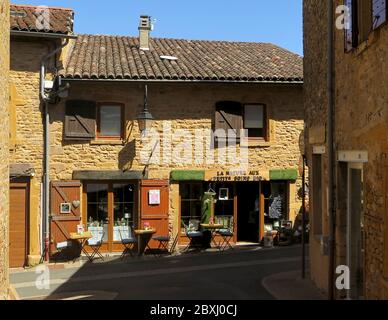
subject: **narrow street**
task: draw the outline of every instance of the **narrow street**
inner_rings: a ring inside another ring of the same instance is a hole
[[[301,264],[301,249],[300,245],[282,248],[266,249],[255,247],[239,248],[233,251],[223,253],[211,252],[159,258],[147,257],[142,259],[134,258],[128,258],[124,263],[117,259],[110,259],[103,262],[70,264],[65,266],[59,264],[50,268],[50,289],[38,290],[36,286],[37,270],[33,269],[27,271],[15,270],[11,273],[11,281],[21,299],[62,299],[70,300],[93,299],[127,299],[134,300],[151,299],[168,300],[172,299],[181,300],[213,300],[217,299],[228,300],[266,300],[275,298],[262,286],[263,279],[272,275],[299,269]]]

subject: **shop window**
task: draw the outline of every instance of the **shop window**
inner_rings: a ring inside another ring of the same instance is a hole
[[[323,228],[322,227],[322,195],[322,156],[317,154],[313,155],[312,172],[312,210],[313,232],[316,235],[322,235]]]
[[[109,232],[113,230],[113,241],[117,242],[121,241],[121,237],[125,239],[131,237],[133,229],[136,223],[135,208],[135,185],[126,183],[89,183],[86,185],[87,207],[87,224],[88,230],[93,234],[93,238],[99,240],[104,233],[104,242],[108,241]],[[113,212],[113,216],[109,213]]]
[[[131,229],[133,228],[135,220],[134,217],[134,191],[135,187],[131,184],[121,183],[123,184],[114,184],[113,187],[113,202],[114,218],[113,241],[121,241],[120,232],[123,238],[131,238]]]
[[[123,135],[123,109],[124,109],[122,105],[114,104],[101,104],[98,106],[97,123],[97,133],[98,133],[97,137],[100,139],[122,139]]]
[[[267,128],[266,109],[264,105],[260,104],[250,104],[244,106],[244,127],[248,132],[248,138],[256,138],[267,139]]]
[[[100,239],[104,233],[104,242],[108,241],[108,228],[109,224],[108,209],[108,184],[89,184],[86,186],[87,200],[87,212],[88,230],[92,233],[94,238]]]
[[[278,230],[284,224],[288,221],[287,196],[287,182],[284,181],[265,183],[262,184],[262,192],[264,196],[264,219],[265,231]],[[259,202],[257,202],[255,205],[258,211]]]
[[[182,234],[185,234],[186,228],[190,226],[190,224],[199,226],[202,218],[202,199],[204,192],[204,188],[203,183],[199,182],[193,182],[189,183],[180,183],[180,189],[181,207],[180,205],[181,213],[181,230]]]

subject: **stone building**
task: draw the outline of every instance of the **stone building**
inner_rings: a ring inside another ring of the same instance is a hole
[[[298,171],[304,124],[302,93],[302,57],[271,44],[180,40],[150,37],[150,17],[142,17],[139,37],[79,35],[69,43],[51,64],[57,67],[51,69],[54,95],[49,95],[49,152],[45,153],[43,147],[42,107],[39,101],[38,61],[43,53],[36,40],[12,44],[13,65],[11,77],[16,87],[16,148],[12,156],[13,163],[25,166],[15,168],[34,172],[35,190],[30,189],[30,197],[35,201],[28,228],[36,235],[31,238],[29,255],[38,257],[42,243],[39,233],[44,215],[40,206],[42,195],[39,189],[44,171],[43,160],[48,157],[51,186],[50,203],[50,235],[51,253],[55,253],[57,244],[66,240],[82,223],[98,239],[103,236],[103,252],[123,251],[120,239],[134,228],[142,228],[148,224],[155,228],[158,235],[169,235],[172,239],[178,236],[180,244],[187,243],[186,231],[210,216],[234,232],[233,242],[260,242],[265,232],[279,227],[283,220],[294,220],[302,205],[298,193],[302,183]],[[154,118],[148,130],[142,130],[142,117],[148,109]],[[36,60],[33,71],[24,64],[27,58]]]
[[[11,5],[10,27],[11,31],[11,48],[10,95],[11,99],[10,118],[10,178],[11,214],[10,224],[11,238],[10,267],[19,267],[26,264],[35,265],[41,260],[43,230],[42,210],[43,204],[42,191],[44,159],[44,107],[40,95],[40,79],[42,59],[48,54],[64,43],[64,39],[72,34],[73,11],[64,9]],[[61,51],[56,56],[45,61],[46,73],[46,79],[51,81],[57,69],[61,68]]]
[[[9,4],[8,0],[0,1],[0,300],[7,299],[9,294],[8,255],[8,205],[9,201],[8,182],[9,178],[8,155],[8,117],[9,99],[8,84],[9,62]]]
[[[334,129],[334,191],[334,250],[329,250],[327,240],[329,236],[328,187],[328,146],[327,131],[328,99],[327,80],[329,72],[328,64],[329,60],[328,40],[328,9],[326,3],[309,0],[304,0],[304,46],[305,50],[304,65],[304,101],[306,113],[306,153],[309,167],[310,181],[310,213],[312,217],[312,229],[310,244],[311,275],[318,287],[330,293],[332,287],[336,298],[369,299],[388,299],[388,245],[387,172],[386,152],[387,148],[388,76],[387,72],[388,38],[387,9],[386,1],[345,1],[349,14],[349,27],[341,28],[344,13],[338,6],[343,5],[343,1],[334,1],[334,8],[338,11],[333,17],[334,33],[333,49],[334,111],[333,117]],[[335,286],[335,269],[342,265],[348,266],[350,271],[350,290],[338,290]],[[329,253],[334,255],[334,268],[329,267]],[[334,282],[329,281],[330,273],[334,274]]]

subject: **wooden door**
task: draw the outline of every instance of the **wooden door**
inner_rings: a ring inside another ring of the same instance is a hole
[[[149,223],[150,226],[156,229],[157,233],[153,236],[169,236],[169,224],[168,220],[169,206],[169,182],[166,180],[141,180],[140,206],[141,210],[140,211],[139,228],[143,228],[145,223]],[[156,204],[150,204],[150,193],[154,192],[160,192],[160,203]],[[159,244],[157,241],[151,240],[149,244],[152,249],[157,248]]]
[[[62,242],[67,241],[70,237],[70,233],[77,232],[77,225],[79,225],[81,220],[80,213],[81,185],[80,181],[53,181],[51,184],[51,229],[50,233],[51,237],[51,253],[56,253],[56,244]],[[68,204],[69,212],[65,212],[66,204]]]
[[[9,264],[11,268],[19,267],[23,267],[26,265],[28,252],[28,231],[29,201],[29,183],[27,182],[10,183],[10,218],[9,241],[10,245],[9,254]]]

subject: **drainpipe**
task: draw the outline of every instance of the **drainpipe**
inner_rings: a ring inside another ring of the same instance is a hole
[[[49,261],[50,230],[49,220],[50,214],[49,210],[50,206],[50,188],[49,165],[50,161],[49,146],[50,137],[49,126],[50,122],[48,106],[49,102],[49,98],[45,92],[45,83],[46,65],[49,59],[55,55],[66,46],[69,42],[69,38],[66,38],[65,42],[60,46],[53,51],[44,56],[41,61],[40,74],[40,97],[43,104],[44,110],[44,163],[43,186],[43,191],[44,203],[43,207],[44,223],[44,236],[45,238],[43,255],[42,256],[46,262]]]
[[[335,203],[334,188],[334,165],[335,161],[334,156],[334,122],[335,118],[334,111],[334,102],[335,104],[334,95],[334,64],[335,60],[334,55],[334,0],[328,0],[328,15],[327,19],[328,23],[328,39],[327,37],[328,44],[328,72],[327,79],[328,101],[327,124],[328,163],[328,210],[329,236],[328,240],[329,250],[329,260],[328,293],[328,300],[335,300],[334,278],[335,266],[335,208],[334,201]]]

